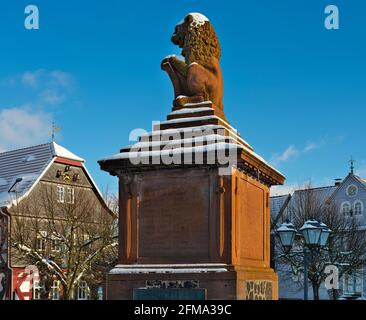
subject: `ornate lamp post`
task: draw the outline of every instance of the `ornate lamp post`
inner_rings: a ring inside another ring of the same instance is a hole
[[[301,254],[302,254],[304,266],[304,300],[308,300],[308,256],[309,250],[320,249],[324,249],[328,241],[329,236],[332,231],[323,223],[319,223],[316,219],[312,219],[306,221],[300,229],[298,234],[293,224],[288,221],[280,225],[280,227],[276,230],[279,235],[281,243],[284,249],[286,255],[290,254],[296,235],[302,236],[304,240],[304,243]]]

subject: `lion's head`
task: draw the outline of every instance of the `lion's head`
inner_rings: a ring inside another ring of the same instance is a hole
[[[215,31],[211,23],[204,15],[197,13],[190,13],[175,27],[175,31],[171,39],[174,44],[182,48],[182,54],[185,58],[187,65],[196,62],[203,66],[207,66],[211,65],[211,58],[214,57],[219,60],[221,53],[220,45]]]

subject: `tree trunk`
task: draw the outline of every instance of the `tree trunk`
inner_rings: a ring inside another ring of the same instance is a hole
[[[332,300],[337,300],[338,296],[338,293],[336,289],[332,289],[331,292]]]
[[[74,286],[71,285],[70,287],[66,287],[65,285],[64,290],[64,297],[63,295],[64,300],[73,300],[74,298],[74,288],[75,290]]]
[[[319,291],[320,285],[317,283],[312,283],[313,295],[313,300],[319,300]]]

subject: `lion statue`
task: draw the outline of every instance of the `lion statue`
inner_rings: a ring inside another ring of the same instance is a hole
[[[167,72],[173,84],[175,99],[173,103],[175,108],[181,108],[188,103],[197,103],[207,101],[211,101],[218,109],[223,110],[222,97],[223,99],[223,83],[222,74],[219,63],[221,51],[218,39],[214,29],[210,22],[204,15],[197,13],[190,13],[175,27],[175,31],[170,41],[182,48],[182,55],[186,61],[179,60],[175,55],[166,57],[161,64],[161,68]]]

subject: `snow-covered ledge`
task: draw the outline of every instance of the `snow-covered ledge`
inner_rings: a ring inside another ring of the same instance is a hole
[[[108,273],[113,274],[123,274],[158,273],[203,273],[214,272],[212,273],[226,272],[230,271],[230,267],[226,264],[140,264],[138,265],[117,265]]]

